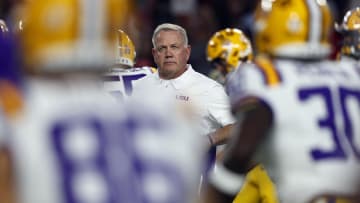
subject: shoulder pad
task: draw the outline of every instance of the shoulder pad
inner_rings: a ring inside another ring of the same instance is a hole
[[[257,56],[254,61],[256,65],[255,67],[257,67],[261,72],[263,76],[264,83],[269,86],[275,86],[281,83],[281,78],[280,74],[273,63],[273,61],[269,58],[265,56]]]

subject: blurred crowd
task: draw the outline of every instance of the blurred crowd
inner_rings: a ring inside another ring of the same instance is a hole
[[[154,66],[151,53],[151,36],[154,29],[158,24],[169,22],[181,25],[188,31],[189,39],[189,43],[192,47],[192,53],[189,61],[200,73],[208,74],[211,69],[210,65],[206,60],[206,55],[205,51],[208,40],[214,32],[227,27],[233,27],[241,29],[247,36],[252,37],[252,14],[258,1],[256,0],[165,0],[134,0],[132,22],[128,29],[130,29],[130,36],[134,41],[137,53],[137,66]],[[335,22],[340,22],[345,13],[348,9],[359,5],[360,3],[355,0],[328,0],[329,5],[333,10]]]
[[[126,31],[134,42],[136,48],[137,56],[136,66],[155,66],[152,59],[151,50],[152,46],[151,42],[152,32],[157,25],[168,22],[178,24],[184,27],[188,31],[189,39],[189,43],[192,47],[192,54],[189,62],[195,66],[197,71],[206,74],[210,72],[211,68],[210,64],[206,61],[206,55],[205,51],[208,40],[215,31],[229,27],[240,28],[251,40],[252,36],[252,14],[258,0],[133,0],[131,7],[132,12],[128,16],[128,25]],[[334,19],[335,22],[340,22],[345,13],[348,9],[360,5],[359,0],[327,0],[329,5],[333,9]],[[0,0],[0,19],[8,19],[11,6],[24,0]],[[336,36],[334,36],[334,46],[336,46]]]

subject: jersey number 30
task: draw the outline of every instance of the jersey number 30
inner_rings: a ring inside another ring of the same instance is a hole
[[[331,133],[331,137],[334,143],[334,148],[330,150],[325,150],[318,147],[311,150],[311,155],[314,160],[318,161],[326,159],[344,159],[348,158],[347,151],[344,150],[345,140],[347,140],[348,144],[351,148],[352,151],[358,160],[360,160],[360,146],[356,146],[354,135],[356,135],[352,115],[360,115],[360,112],[351,112],[349,107],[351,103],[349,102],[357,102],[357,106],[360,110],[360,91],[343,87],[338,88],[334,91],[328,87],[323,86],[299,89],[298,96],[302,102],[308,102],[312,98],[322,98],[326,109],[327,115],[318,120],[318,127],[328,129]],[[343,127],[338,126],[337,124],[340,120],[343,125]]]

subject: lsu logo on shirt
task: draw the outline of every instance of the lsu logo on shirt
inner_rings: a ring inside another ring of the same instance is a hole
[[[176,95],[176,99],[179,100],[185,101],[189,101],[189,96],[183,95]]]

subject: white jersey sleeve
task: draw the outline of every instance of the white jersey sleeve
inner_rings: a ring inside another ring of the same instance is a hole
[[[267,95],[266,93],[270,90],[282,83],[283,79],[281,73],[271,61],[264,57],[257,57],[254,63],[244,63],[235,71],[228,76],[226,87],[226,90],[230,98],[231,105],[235,105],[237,103],[249,98],[254,98],[266,100]]]

